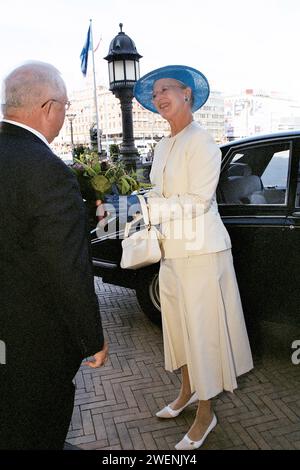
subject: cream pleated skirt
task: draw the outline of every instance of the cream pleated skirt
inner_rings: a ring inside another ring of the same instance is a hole
[[[160,295],[162,314],[165,366],[167,370],[173,371],[187,364],[192,392],[197,391],[200,400],[207,400],[215,396],[224,390],[233,391],[237,386],[236,378],[252,369],[253,365],[252,357],[247,333],[230,249],[221,252],[176,259],[166,259],[162,261],[159,274]]]

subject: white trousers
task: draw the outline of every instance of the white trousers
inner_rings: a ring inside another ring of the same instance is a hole
[[[237,386],[236,377],[247,372],[254,367],[247,333],[230,249],[224,251],[185,258],[171,259],[162,260],[159,274],[160,296],[162,313],[165,364],[166,370],[173,371],[187,364],[192,393],[196,390],[201,400],[207,400],[215,396],[224,390],[233,391]]]

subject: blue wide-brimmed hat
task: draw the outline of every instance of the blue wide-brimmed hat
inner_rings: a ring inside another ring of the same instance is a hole
[[[134,95],[138,102],[145,108],[155,113],[158,113],[152,101],[153,86],[158,79],[169,78],[177,80],[183,83],[192,89],[194,101],[193,100],[192,112],[194,112],[203,106],[208,99],[210,91],[209,84],[205,76],[199,71],[189,66],[177,65],[170,65],[156,69],[146,74],[137,81],[134,87]]]

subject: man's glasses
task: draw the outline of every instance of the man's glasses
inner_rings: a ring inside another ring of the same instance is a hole
[[[68,111],[71,105],[71,102],[69,101],[64,102],[59,100],[54,99],[50,99],[46,101],[41,107],[42,108],[47,105],[50,101],[57,102],[64,105],[66,111]]]

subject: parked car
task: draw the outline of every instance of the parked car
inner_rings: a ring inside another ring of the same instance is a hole
[[[231,237],[234,262],[241,294],[242,301],[251,342],[257,346],[262,343],[266,348],[265,333],[275,344],[279,337],[283,339],[284,347],[291,349],[291,340],[300,340],[300,296],[299,291],[300,255],[300,131],[261,135],[231,142],[221,146],[222,156],[222,164],[221,175],[217,191],[217,196],[221,217]],[[92,252],[95,275],[99,275],[106,282],[135,289],[142,310],[154,323],[160,323],[161,318],[159,294],[158,274],[159,264],[133,271],[120,269],[122,233],[117,230],[113,235],[109,230],[98,239],[92,231]]]

